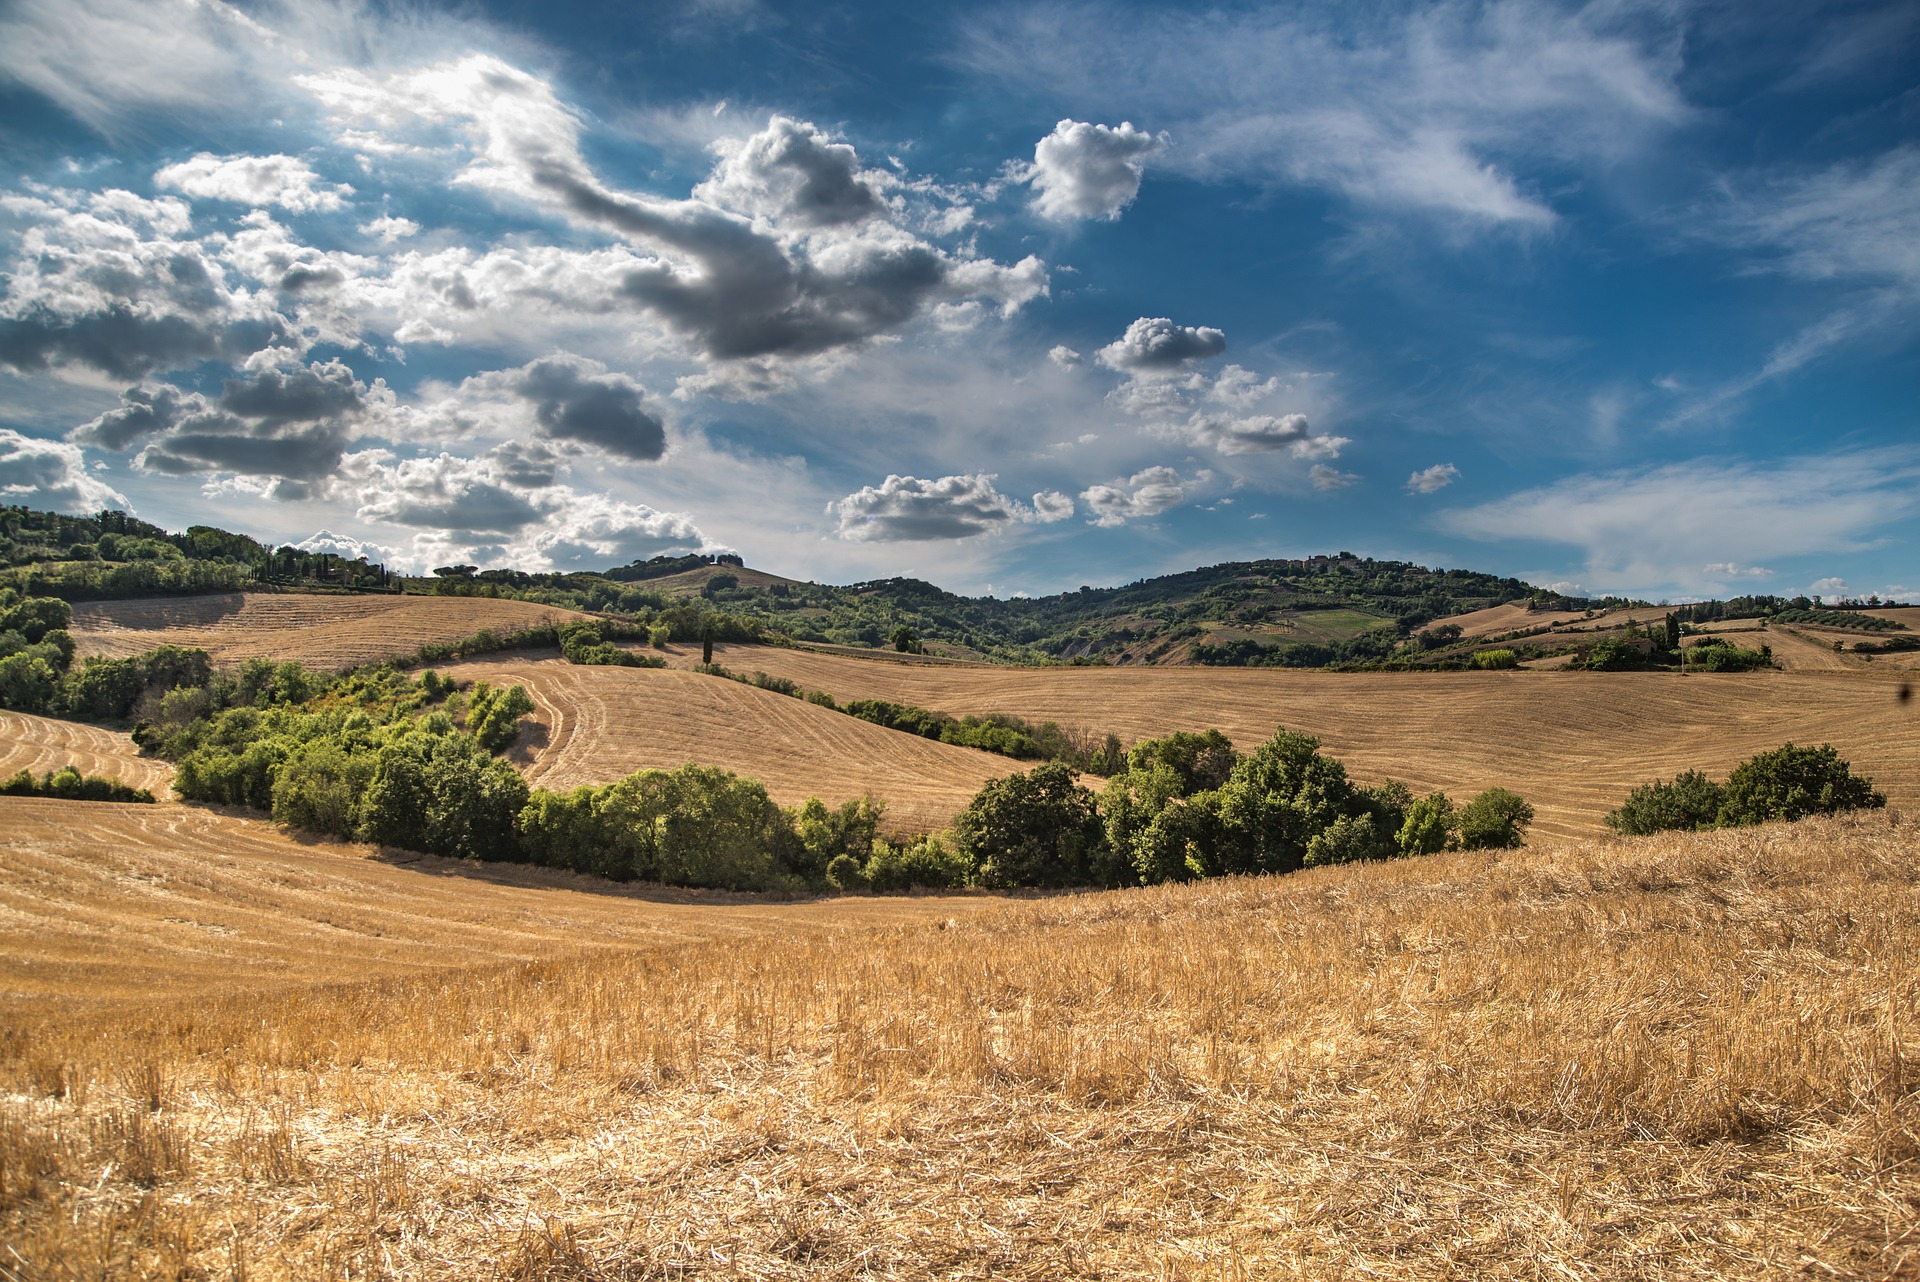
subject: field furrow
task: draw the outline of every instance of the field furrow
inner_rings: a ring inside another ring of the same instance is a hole
[[[852,717],[741,683],[683,670],[575,666],[557,658],[515,657],[467,660],[444,669],[458,679],[525,685],[536,704],[540,723],[512,753],[530,781],[553,790],[610,782],[640,769],[672,769],[690,761],[722,767],[761,780],[775,799],[791,806],[813,795],[834,803],[870,795],[888,802],[887,824],[899,832],[943,828],[987,780],[1023,768],[1019,762],[878,727]]]
[[[128,735],[85,724],[0,709],[0,776],[8,776],[24,768],[38,776],[71,765],[85,774],[112,778],[133,787],[147,789],[163,800],[168,795],[174,772],[170,763],[141,756]]]

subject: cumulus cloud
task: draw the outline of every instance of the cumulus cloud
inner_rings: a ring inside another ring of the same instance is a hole
[[[230,472],[245,476],[281,478],[290,484],[278,491],[279,497],[311,497],[317,485],[334,474],[360,420],[375,406],[385,408],[392,399],[382,383],[370,388],[338,360],[286,366],[262,364],[226,381],[216,400],[168,385],[134,387],[123,391],[121,405],[74,429],[68,437],[79,443],[123,452],[145,442],[134,463],[142,470],[170,475]]]
[[[740,213],[815,228],[860,223],[887,214],[883,191],[890,177],[880,171],[862,172],[854,147],[834,141],[811,124],[775,114],[764,130],[747,138],[722,138],[712,146],[720,158],[711,176],[692,191],[696,198]]]
[[[1103,2],[1008,6],[983,11],[967,23],[960,55],[976,72],[1046,94],[1086,115],[1148,110],[1176,131],[1183,145],[1160,162],[1193,178],[1305,185],[1331,190],[1363,208],[1431,216],[1467,226],[1546,227],[1557,217],[1545,195],[1571,166],[1601,172],[1629,154],[1650,149],[1693,115],[1678,87],[1686,14],[1604,5],[1568,7],[1441,1],[1419,6],[1249,7],[1225,13],[1166,7],[1145,14]]]
[[[896,542],[964,539],[1003,529],[1017,523],[1053,523],[1073,515],[1073,499],[1055,490],[1036,493],[1030,507],[1006,496],[995,489],[993,474],[950,475],[931,480],[890,474],[880,486],[867,486],[827,506],[828,514],[836,516],[838,537],[857,542]]]
[[[1137,129],[1128,121],[1116,128],[1064,119],[1036,145],[1035,158],[1026,175],[1035,188],[1034,206],[1043,216],[1059,221],[1082,219],[1115,219],[1137,197],[1146,163],[1166,149],[1168,138]]]
[[[1449,463],[1442,463],[1411,473],[1406,488],[1409,494],[1431,494],[1453,483],[1459,476],[1458,468]]]
[[[941,249],[910,232],[878,198],[878,177],[857,169],[857,155],[804,122],[776,116],[755,136],[722,143],[714,174],[687,200],[658,199],[614,190],[600,181],[579,152],[580,117],[560,102],[546,82],[489,55],[475,55],[388,77],[342,70],[299,78],[340,121],[398,135],[423,124],[464,130],[472,157],[456,179],[540,203],[580,223],[616,233],[643,250],[607,282],[619,302],[648,311],[701,353],[717,361],[802,358],[853,347],[900,330],[944,305],[978,300],[1011,312],[1048,289],[1045,268],[1033,256],[1010,266]]]
[[[1772,569],[1759,566],[1742,566],[1732,561],[1712,563],[1702,568],[1701,573],[1715,579],[1734,579],[1743,578],[1766,579],[1774,577],[1776,572]]]
[[[1827,577],[1813,581],[1809,586],[1808,591],[1813,594],[1824,596],[1844,596],[1849,595],[1849,588],[1847,583],[1844,579],[1837,577]]]
[[[160,169],[155,175],[157,185],[179,191],[193,197],[238,202],[258,207],[276,206],[295,212],[340,210],[354,189],[346,184],[324,186],[306,161],[282,154],[259,156],[238,155],[221,157],[202,151],[189,160]]]
[[[1296,413],[1282,416],[1259,415],[1237,418],[1221,415],[1196,415],[1192,423],[1194,439],[1230,455],[1269,452],[1291,449],[1297,453],[1304,447],[1311,447],[1312,437],[1306,416]]]
[[[1223,331],[1213,327],[1177,325],[1166,317],[1141,317],[1132,322],[1122,336],[1096,353],[1099,363],[1117,371],[1136,374],[1175,371],[1195,361],[1218,355],[1226,349],[1226,337]]]
[[[549,440],[589,446],[613,456],[634,461],[656,461],[666,452],[665,429],[662,417],[646,409],[643,388],[625,375],[605,372],[599,364],[574,357],[561,356],[536,360],[515,373],[509,386],[531,404],[542,435]]]
[[[258,296],[228,283],[224,268],[201,244],[176,235],[186,227],[185,209],[176,201],[146,202],[119,192],[124,199],[92,202],[85,208],[54,209],[22,235],[20,255],[0,305],[0,365],[27,372],[69,365],[95,370],[117,379],[132,380],[157,370],[177,369],[208,360],[238,360],[272,344],[298,345],[301,341],[286,318]]]
[[[1184,501],[1186,491],[1177,473],[1170,467],[1154,466],[1135,473],[1125,480],[1091,486],[1079,496],[1094,515],[1092,524],[1103,527],[1119,526],[1129,520],[1153,516],[1171,509]]]
[[[80,514],[111,508],[126,509],[131,506],[125,496],[86,471],[82,451],[74,445],[28,437],[12,429],[0,428],[0,495],[10,502]]]
[[[1315,489],[1324,491],[1348,488],[1356,483],[1361,479],[1357,474],[1345,473],[1325,464],[1316,464],[1309,470],[1309,479]]]
[[[382,216],[359,225],[357,229],[361,234],[369,236],[389,245],[416,235],[421,231],[421,225],[413,220],[395,216]]]
[[[1582,578],[1602,588],[1648,594],[1668,590],[1699,591],[1724,581],[1701,571],[1701,554],[1761,558],[1862,550],[1888,526],[1920,510],[1920,455],[1907,448],[1785,459],[1769,463],[1705,459],[1651,468],[1580,475],[1484,504],[1440,513],[1442,529],[1481,540],[1523,539],[1568,544],[1584,550],[1588,567]]]
[[[364,559],[373,563],[390,563],[396,559],[396,552],[392,548],[341,534],[322,528],[314,534],[291,545],[299,550],[316,554],[325,553],[350,559]]]
[[[1053,363],[1063,368],[1071,368],[1076,367],[1082,363],[1082,354],[1078,351],[1063,344],[1056,345],[1049,350],[1048,356]]]

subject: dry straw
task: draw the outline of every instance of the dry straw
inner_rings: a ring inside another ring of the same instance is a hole
[[[113,996],[15,1002],[0,1046],[0,1277],[675,1278],[1887,1278],[1920,1276],[1920,866],[1911,825],[1882,816],[1700,835],[1586,843],[1021,903],[841,931],[796,928],[796,915],[840,906],[731,907],[726,937],[626,945],[561,958],[130,1005]],[[412,928],[424,942],[468,928],[421,911]]]

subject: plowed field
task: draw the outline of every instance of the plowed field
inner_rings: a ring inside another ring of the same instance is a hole
[[[834,803],[870,794],[888,802],[888,827],[902,832],[943,828],[987,780],[1024,767],[1013,760],[893,731],[786,696],[692,671],[576,666],[556,658],[473,659],[442,669],[458,679],[523,684],[536,701],[539,724],[513,752],[532,784],[556,790],[612,781],[642,768],[671,769],[692,760],[758,778],[781,804],[796,804],[813,795]]]
[[[765,670],[841,699],[879,697],[958,714],[1000,712],[1138,739],[1182,729],[1220,728],[1246,750],[1282,727],[1311,732],[1363,782],[1396,777],[1420,791],[1442,789],[1457,800],[1491,786],[1511,787],[1535,804],[1537,836],[1592,835],[1602,818],[1637,783],[1695,768],[1722,778],[1738,761],[1786,742],[1831,743],[1899,805],[1920,806],[1920,700],[1898,701],[1896,672],[1700,674],[1562,672],[1353,674],[1274,670],[1185,668],[1068,668],[1035,670],[962,665],[913,667],[796,650],[717,646],[716,658],[737,671]]]
[[[37,776],[72,765],[84,774],[108,777],[137,788],[145,788],[164,799],[174,777],[171,763],[141,757],[129,736],[88,725],[0,709],[0,777],[9,776],[25,767]]]
[[[558,619],[580,617],[574,611],[519,601],[435,596],[344,596],[309,594],[235,593],[212,596],[83,603],[75,606],[72,630],[80,655],[126,656],[164,643],[206,649],[220,663],[236,663],[252,657],[298,661],[318,668],[338,668],[411,653],[423,644],[458,641],[486,627],[506,633]]]
[[[983,898],[838,900],[825,904],[776,904],[728,895],[627,888],[599,879],[515,865],[487,865],[333,842],[294,840],[269,824],[194,807],[104,804],[0,796],[0,1007],[44,1009],[45,1000],[198,994],[275,985],[355,982],[427,969],[568,956],[590,949],[687,943],[945,916],[994,901]]]

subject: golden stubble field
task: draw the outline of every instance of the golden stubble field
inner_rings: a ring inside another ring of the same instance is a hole
[[[129,736],[102,727],[0,709],[0,777],[9,776],[24,768],[39,776],[73,765],[84,774],[108,777],[133,787],[147,789],[160,800],[169,796],[175,768],[169,762],[142,755]]]
[[[164,644],[207,649],[217,663],[237,663],[256,656],[278,661],[293,660],[328,670],[409,654],[424,644],[459,641],[486,627],[503,632],[586,617],[572,610],[519,601],[461,597],[268,593],[231,593],[206,596],[155,598],[76,603],[72,630],[79,655],[128,656]]]
[[[1548,672],[1347,673],[1190,667],[1021,669],[972,664],[908,664],[773,647],[718,646],[715,659],[738,671],[762,670],[847,699],[877,697],[961,714],[1004,712],[1135,740],[1183,729],[1219,728],[1248,751],[1281,727],[1311,733],[1362,782],[1399,778],[1419,792],[1442,789],[1458,801],[1493,785],[1513,789],[1535,804],[1537,836],[1586,836],[1601,831],[1601,818],[1637,784],[1696,768],[1722,779],[1739,761],[1787,742],[1832,744],[1898,804],[1920,809],[1920,697],[1901,702],[1897,691],[1913,674],[1892,672],[1705,674]]]
[[[1898,815],[1630,841],[1607,839],[1179,887],[1042,899],[672,904],[386,862],[361,849],[241,835],[218,815],[166,830],[152,808],[97,806],[85,832],[71,802],[9,802],[5,870],[91,887],[71,905],[43,896],[36,921],[0,914],[9,972],[62,929],[127,964],[77,959],[57,999],[44,987],[9,998],[0,1043],[0,1276],[226,1278],[1908,1278],[1920,1273],[1920,852]],[[211,966],[155,915],[286,934],[315,979]],[[331,915],[363,929],[326,948],[292,938]]]

